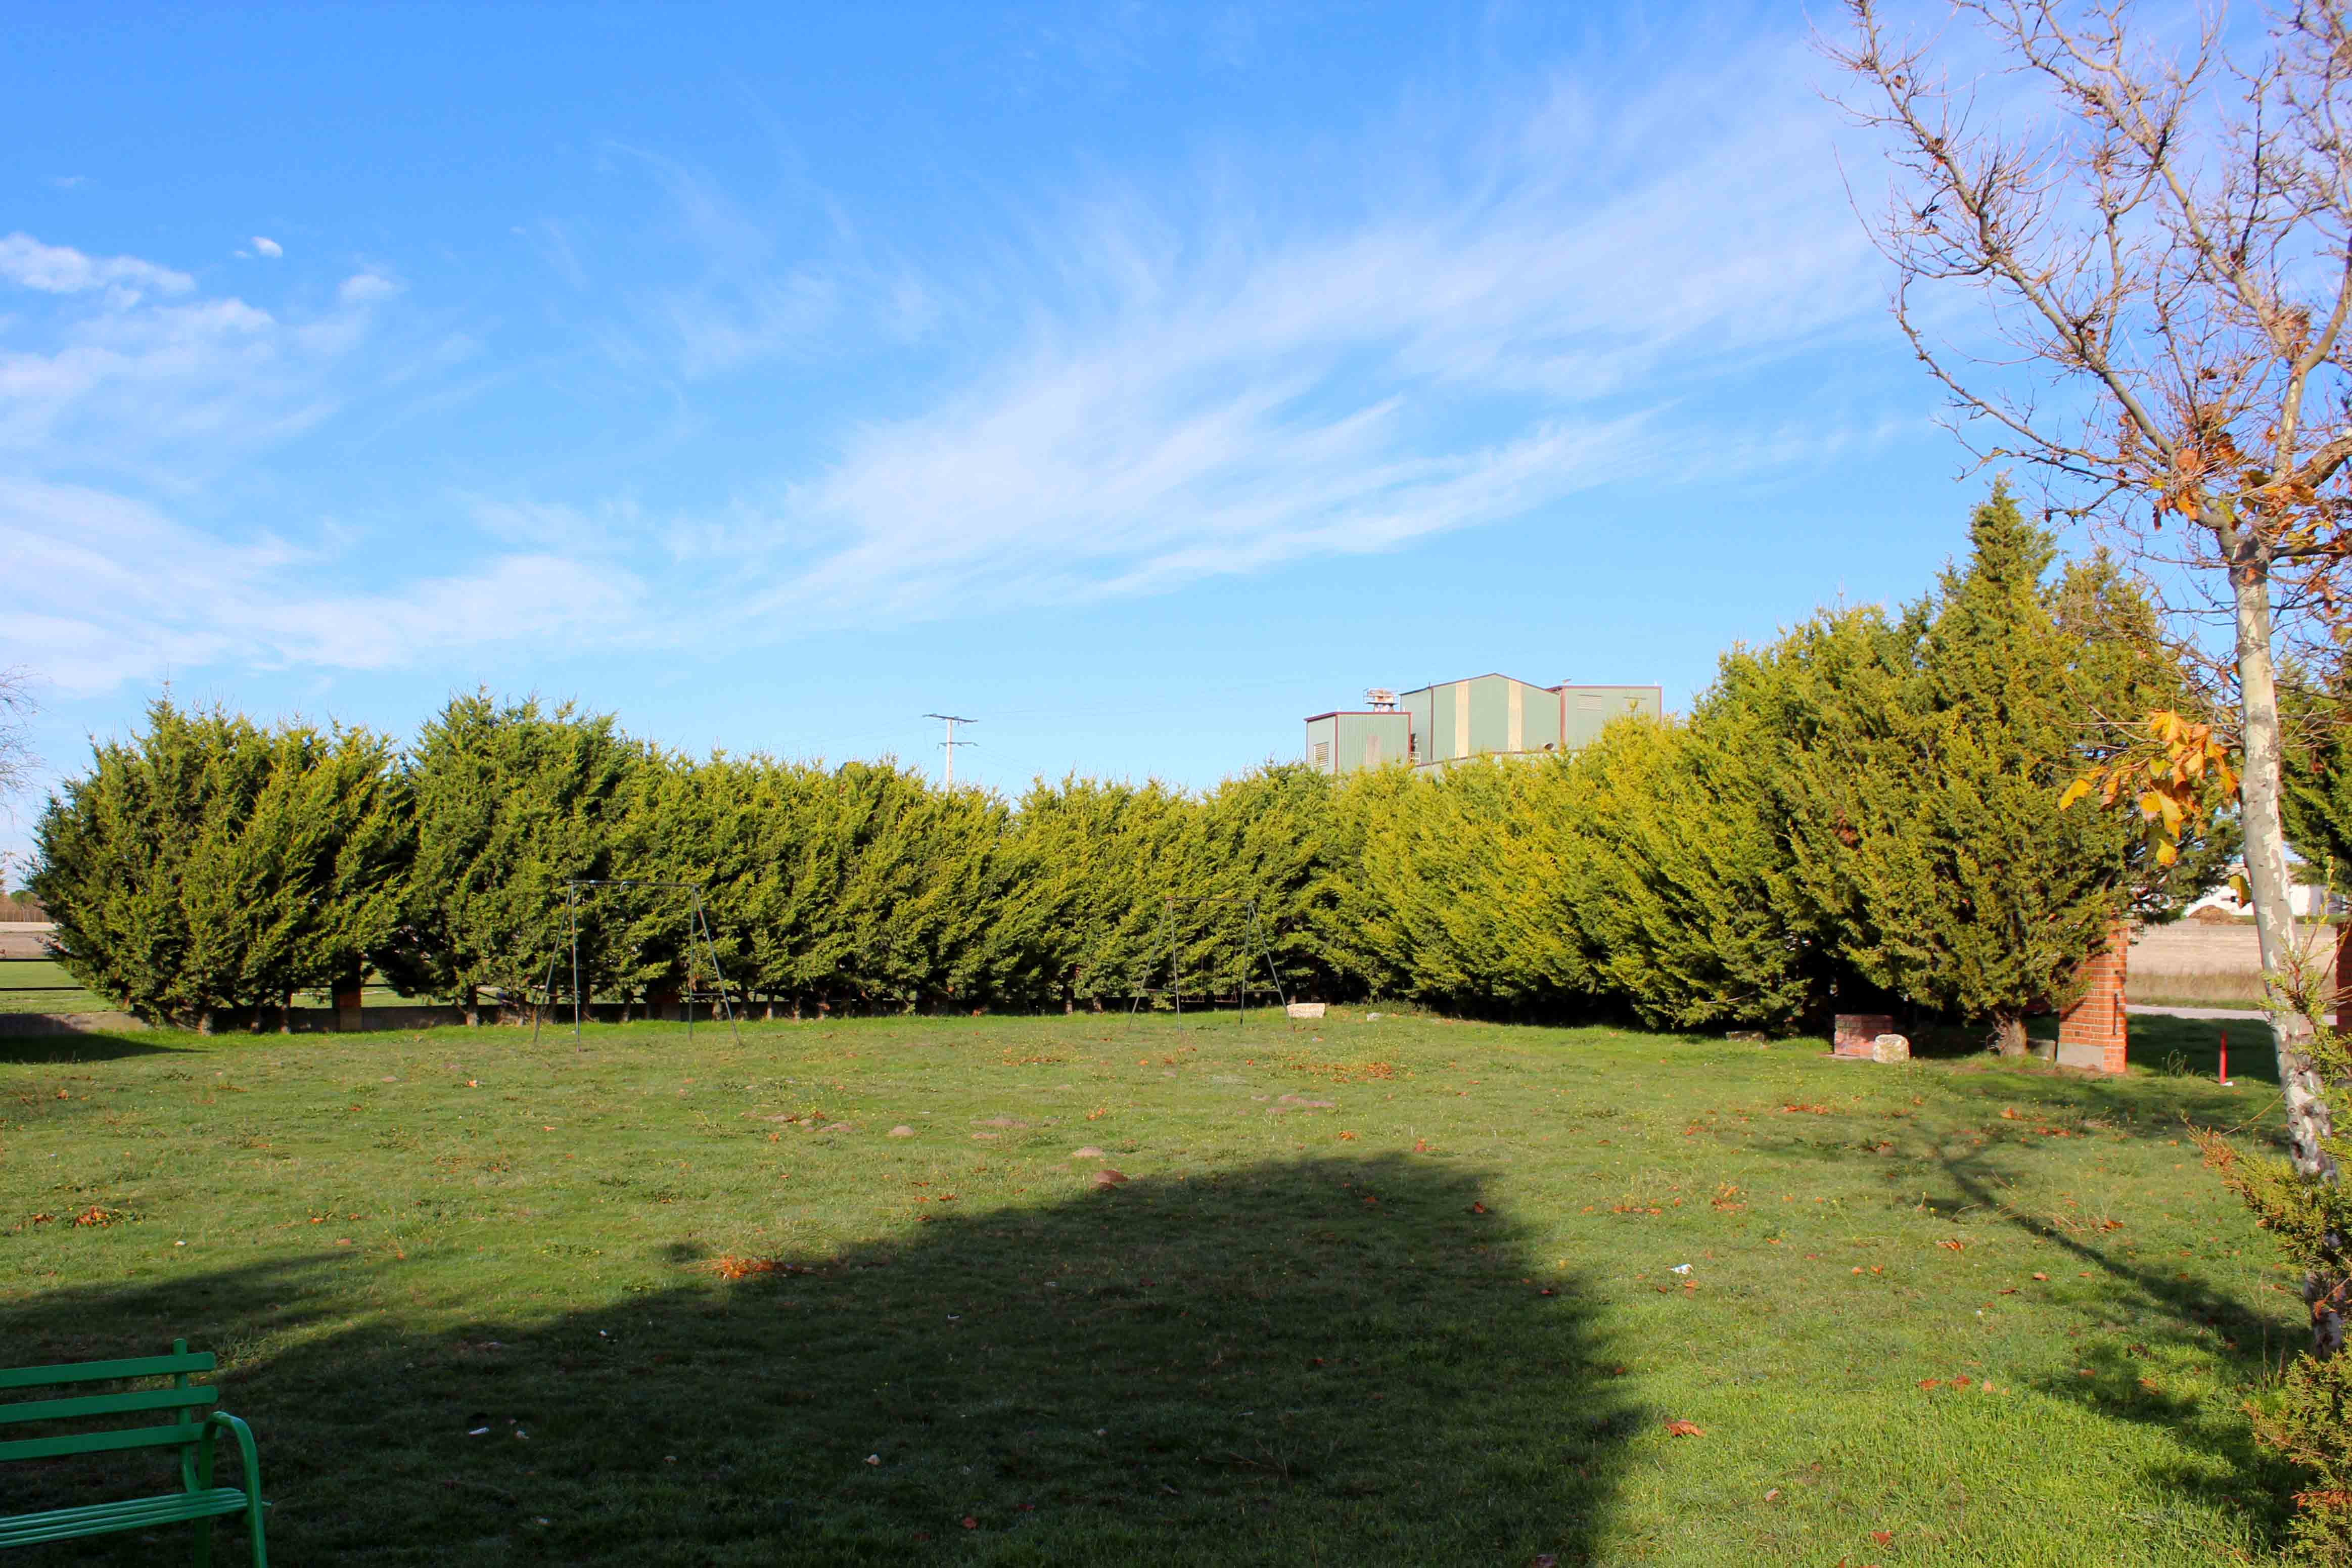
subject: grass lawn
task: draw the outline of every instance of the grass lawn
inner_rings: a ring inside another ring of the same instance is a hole
[[[59,964],[45,960],[11,960],[0,963],[0,1013],[81,1013],[110,1010],[111,1004],[81,987]]]
[[[2184,1121],[2271,1138],[2278,1118],[2246,1029],[2236,1091],[2158,1070],[2111,1082],[1970,1059],[1884,1067],[1828,1061],[1819,1041],[1770,1045],[1335,1012],[1320,1027],[1268,1019],[895,1019],[720,1028],[645,1025],[560,1030],[359,1036],[0,1039],[0,1363],[147,1354],[178,1335],[222,1353],[224,1405],[254,1425],[283,1563],[2204,1563],[2267,1558],[2287,1479],[2252,1448],[2238,1406],[2299,1338],[2302,1307],[2270,1248],[2197,1163]],[[140,1459],[8,1468],[12,1511],[123,1493]],[[30,1550],[19,1563],[149,1563],[183,1550],[177,1535]],[[2190,1059],[2210,1026],[2134,1021],[2142,1054]]]

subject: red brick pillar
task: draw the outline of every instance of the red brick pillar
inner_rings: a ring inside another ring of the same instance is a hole
[[[2111,924],[2106,943],[2087,961],[2084,973],[2087,986],[2081,999],[2061,1016],[2058,1057],[2060,1063],[2120,1075],[2126,1068],[2127,1022],[2126,986],[2130,925],[2120,919]]]

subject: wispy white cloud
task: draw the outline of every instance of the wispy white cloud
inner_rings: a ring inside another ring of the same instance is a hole
[[[178,670],[216,666],[371,669],[399,666],[446,651],[546,637],[588,619],[611,620],[643,589],[627,573],[542,552],[521,551],[474,559],[457,571],[359,592],[334,592],[338,551],[328,544],[299,545],[268,533],[236,542],[184,525],[150,504],[85,487],[0,478],[0,548],[21,582],[71,585],[71,590],[0,610],[0,665],[34,667],[63,691],[78,696]]]
[[[21,231],[0,237],[0,282],[51,294],[74,294],[103,289],[115,308],[127,310],[150,291],[171,295],[184,294],[194,289],[194,279],[187,274],[131,257],[94,258],[69,247],[46,245]]]
[[[254,250],[263,257],[272,258],[283,258],[284,252],[281,243],[267,237],[256,236],[250,240]]]
[[[183,519],[211,481],[249,458],[323,420],[373,377],[389,384],[470,355],[471,341],[449,333],[358,363],[377,311],[401,289],[388,271],[370,268],[343,279],[331,309],[283,317],[231,296],[205,296],[190,275],[135,258],[99,258],[16,234],[0,241],[0,552],[16,584],[42,586],[0,605],[0,667],[25,664],[70,695],[204,667],[378,668],[459,648],[546,636],[583,616],[608,616],[633,585],[629,573],[529,545],[474,552],[420,573],[411,552],[388,574],[352,564],[361,531],[278,509],[276,528],[206,529]],[[10,286],[55,302],[47,310],[7,310]],[[104,488],[66,477],[93,470],[110,476]],[[339,592],[331,584],[382,581],[380,589]]]
[[[400,285],[396,280],[380,272],[371,270],[359,273],[346,279],[338,290],[338,299],[346,305],[367,305],[388,299],[400,292]]]
[[[131,257],[98,258],[16,233],[0,239],[0,461],[31,473],[95,466],[167,488],[185,486],[327,416],[348,391],[335,379],[370,324],[373,310],[395,286],[370,272],[345,283],[335,309],[287,319],[231,295],[205,295],[188,273]],[[11,287],[53,301],[45,310],[11,311]]]
[[[558,481],[401,475],[409,504],[437,488],[438,521],[373,555],[377,592],[310,593],[356,539],[298,513],[232,536],[189,523],[210,467],[310,427],[374,374],[416,408],[444,394],[442,342],[475,361],[484,340],[425,314],[390,266],[346,276],[330,305],[299,317],[203,291],[188,275],[131,258],[98,258],[18,235],[0,243],[0,281],[54,302],[21,320],[0,300],[0,542],[30,580],[76,583],[72,598],[0,611],[0,663],[26,653],[77,690],[205,664],[371,668],[601,623],[658,639],[674,623],[625,613],[650,596],[697,595],[696,637],[731,614],[738,639],[1151,593],[1328,555],[1391,551],[1448,531],[1536,518],[1560,528],[1624,527],[1623,500],[1687,478],[1785,470],[1885,435],[1885,411],[1841,393],[1839,353],[1882,308],[1876,276],[1827,153],[1838,122],[1806,89],[1802,55],[1770,52],[1630,89],[1567,73],[1549,89],[1452,111],[1419,109],[1346,148],[1204,153],[1191,169],[1000,215],[994,233],[942,241],[867,234],[819,192],[795,188],[781,211],[737,199],[709,176],[646,154],[691,260],[647,284],[570,225],[530,228],[566,293],[572,352],[613,380],[651,383],[665,435],[578,438],[549,398],[513,466],[571,467]],[[683,446],[705,412],[754,424],[747,374],[772,362],[842,365],[861,413],[820,412],[782,458],[740,436],[732,447]],[[723,501],[689,508],[663,485],[714,456]],[[913,342],[896,372],[861,380],[852,367]],[[1611,489],[1618,499],[1588,521],[1566,503]],[[76,465],[130,476],[93,487]]]
[[[1437,532],[1526,516],[1605,484],[1787,462],[1793,386],[1761,415],[1707,405],[1727,381],[1756,377],[1877,317],[1873,257],[1853,227],[1827,153],[1833,124],[1798,81],[1795,59],[1773,56],[1607,101],[1568,83],[1449,147],[1451,169],[1381,146],[1347,192],[1286,193],[1307,217],[1281,221],[1282,195],[1222,174],[1189,200],[1115,193],[1037,224],[1024,264],[932,280],[943,320],[1019,321],[977,374],[904,414],[848,428],[823,470],[787,477],[724,516],[667,525],[678,554],[720,553],[767,580],[761,603],[822,618],[908,617],[1156,590],[1322,554],[1384,551]],[[1849,421],[1816,428],[1820,449],[1852,434]],[[1708,120],[1694,104],[1736,105]]]

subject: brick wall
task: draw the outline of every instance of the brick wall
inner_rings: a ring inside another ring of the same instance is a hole
[[[1894,1021],[1891,1015],[1837,1014],[1833,1018],[1832,1055],[1867,1059],[1872,1057],[1874,1045],[1878,1036],[1893,1032]]]
[[[2126,1068],[2127,1020],[2125,994],[2130,930],[2127,921],[2117,921],[2110,928],[2107,944],[2085,966],[2086,989],[2081,1000],[2062,1016],[2059,1037],[2059,1058],[2109,1073],[2123,1073]]]

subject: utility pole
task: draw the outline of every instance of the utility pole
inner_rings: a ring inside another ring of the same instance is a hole
[[[941,743],[945,751],[945,787],[951,790],[954,784],[954,752],[958,745],[971,746],[977,743],[970,741],[958,741],[955,736],[955,726],[960,723],[969,724],[978,721],[968,717],[932,712],[924,716],[942,721],[946,726],[946,738]]]

